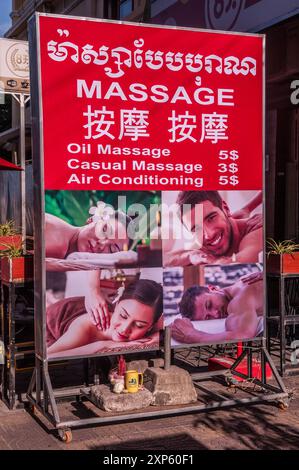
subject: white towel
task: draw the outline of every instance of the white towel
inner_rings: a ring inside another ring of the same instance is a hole
[[[222,317],[222,319],[209,320],[199,321],[191,321],[195,329],[207,333],[214,334],[221,333],[226,331],[225,327],[225,323],[226,319]],[[264,317],[259,317],[257,329],[255,337],[259,335],[263,332],[264,326]],[[181,314],[175,316],[171,316],[170,320],[165,317],[164,322],[165,326],[172,324],[174,320],[178,318],[182,318]],[[171,338],[171,346],[176,346],[182,344]]]
[[[113,267],[117,264],[121,262],[130,264],[137,262],[137,252],[131,251],[124,251],[113,253],[99,253],[79,252],[75,252],[70,254],[67,258],[69,260],[76,260],[80,261],[80,264],[84,264],[91,269],[96,267],[100,268]]]

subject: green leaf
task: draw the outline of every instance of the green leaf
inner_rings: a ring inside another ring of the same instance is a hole
[[[63,199],[63,204],[64,212],[73,220],[73,225],[77,226],[81,226],[86,224],[86,222],[89,217],[90,202],[89,191],[63,191],[61,195]]]
[[[267,241],[267,246],[270,250],[266,253],[269,255],[270,254],[290,254],[296,252],[294,251],[299,251],[299,244],[298,244],[292,240],[284,240],[280,242],[276,242],[273,238],[269,238]]]

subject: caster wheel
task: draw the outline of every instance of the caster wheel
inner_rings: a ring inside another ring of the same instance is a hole
[[[226,380],[226,384],[228,389],[232,389],[232,390],[236,389],[237,381],[233,380],[235,379],[227,378]]]
[[[236,385],[232,382],[229,382],[227,385],[227,387],[231,389],[234,388],[235,388]]]
[[[278,407],[281,411],[285,411],[289,408],[289,404],[285,402],[278,402]]]
[[[60,438],[64,443],[68,444],[72,442],[72,433],[70,429],[66,429],[68,430],[58,430],[58,434]]]

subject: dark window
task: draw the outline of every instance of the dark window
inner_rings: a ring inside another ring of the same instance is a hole
[[[120,3],[120,18],[124,18],[129,15],[130,15],[133,10],[133,0],[122,0]]]

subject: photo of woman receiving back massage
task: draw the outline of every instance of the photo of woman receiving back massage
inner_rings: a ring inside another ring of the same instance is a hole
[[[132,205],[141,201],[146,209],[150,210],[151,204],[155,202],[159,203],[161,196],[155,192],[125,192],[118,193],[111,191],[46,191],[45,245],[47,280],[48,288],[46,302],[48,306],[62,296],[56,296],[57,286],[56,273],[60,273],[60,280],[65,279],[68,286],[78,285],[80,289],[78,294],[74,287],[69,297],[81,295],[85,297],[85,311],[89,316],[92,323],[100,330],[110,324],[110,314],[107,301],[102,290],[101,280],[105,274],[105,270],[118,269],[119,264],[133,266],[138,262],[137,248],[138,238],[132,237],[132,232],[135,237],[134,213],[131,218],[127,213]],[[66,279],[62,276],[66,272]],[[150,230],[146,225],[145,229]]]
[[[116,348],[121,348],[125,349],[133,345],[142,347],[143,342],[149,344],[153,347],[158,346],[159,340],[159,331],[162,327],[163,295],[162,286],[153,280],[140,279],[128,285],[114,304],[109,306],[110,320],[109,326],[102,320],[103,329],[99,329],[91,320],[85,309],[83,297],[69,298],[57,302],[47,308],[47,350],[49,358],[91,355]]]

